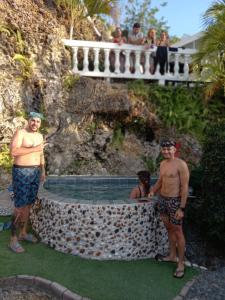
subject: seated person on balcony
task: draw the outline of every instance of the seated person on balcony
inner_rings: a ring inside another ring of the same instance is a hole
[[[168,64],[168,48],[170,45],[168,33],[166,31],[162,31],[160,35],[160,37],[156,44],[157,44],[156,59],[156,64],[158,64],[159,62],[160,68],[160,73],[162,76],[165,72],[165,69],[167,72]]]
[[[152,28],[151,27],[148,31],[147,36],[144,42],[146,50],[154,48],[156,45],[156,29]],[[149,64],[150,62],[150,73],[153,74],[155,73],[156,63],[156,52],[154,51],[155,52],[151,52],[150,56],[149,60],[150,58]]]
[[[130,194],[129,198],[132,199],[136,199],[147,198],[150,191],[150,173],[147,171],[140,171],[137,173],[139,180],[139,185],[135,187],[134,187]]]
[[[122,44],[127,42],[127,41],[126,37],[122,35],[122,32],[120,27],[116,27],[116,29],[113,35],[113,43],[117,43],[118,45],[122,45]],[[119,58],[120,64],[120,71],[123,72],[125,71],[125,55],[121,50]],[[113,71],[115,70],[115,53],[114,51],[110,51],[110,70]]]
[[[144,41],[144,37],[142,32],[140,30],[140,24],[138,23],[134,23],[133,28],[131,32],[129,32],[128,37],[128,43],[134,45],[143,45]],[[131,52],[130,57],[130,67],[131,73],[134,73],[135,71],[135,53],[133,52]],[[142,53],[141,58],[141,64],[143,67],[144,63],[144,56]]]

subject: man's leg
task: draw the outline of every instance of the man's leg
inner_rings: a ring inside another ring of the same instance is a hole
[[[23,210],[23,217],[20,228],[19,229],[19,236],[18,234],[19,239],[24,238],[22,237],[27,236],[27,230],[29,218],[30,209],[30,205],[26,205]]]
[[[169,245],[169,255],[164,258],[165,261],[172,261],[176,262],[177,261],[176,250],[176,235],[174,229],[172,225],[169,221],[169,220],[168,216],[164,215],[162,215],[160,216],[166,228],[168,233]]]
[[[173,225],[175,228],[175,232],[177,245],[178,253],[178,270],[184,270],[184,265],[185,247],[185,239],[182,228],[182,225]]]
[[[20,229],[24,227],[23,214],[23,208],[15,208],[14,213],[12,218],[11,229],[11,234],[9,246],[11,250],[17,253],[21,253],[25,251],[24,250],[20,244],[18,242],[17,234],[17,230],[22,230]]]

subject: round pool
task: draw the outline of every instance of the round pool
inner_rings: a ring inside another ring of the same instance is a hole
[[[135,177],[101,176],[50,176],[41,190],[39,196],[42,201],[41,207],[34,206],[31,216],[31,221],[34,229],[40,237],[41,241],[59,251],[88,258],[101,259],[133,259],[153,257],[158,253],[166,254],[168,247],[168,243],[166,231],[155,208],[155,203],[156,199],[145,202],[140,202],[129,199],[129,194],[131,190],[138,182]]]
[[[66,176],[62,177],[51,177],[44,183],[44,188],[50,192],[62,197],[62,201],[68,201],[69,198],[73,202],[86,203],[101,204],[106,203],[110,204],[117,203],[130,203],[131,201],[129,197],[132,188],[138,185],[138,181],[137,177],[133,177],[105,176]],[[151,185],[156,182],[156,178],[151,178]]]

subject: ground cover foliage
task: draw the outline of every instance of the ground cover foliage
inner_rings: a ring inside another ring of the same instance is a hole
[[[58,252],[40,243],[35,245],[23,242],[22,244],[26,252],[19,255],[11,252],[7,247],[10,232],[8,230],[0,233],[0,260],[1,264],[0,273],[0,277],[14,276],[20,274],[39,276],[63,285],[79,295],[95,300],[135,300],[139,299],[144,300],[154,299],[167,300],[173,299],[180,291],[183,286],[190,280],[199,273],[198,269],[191,268],[187,267],[185,277],[179,280],[175,279],[172,275],[176,266],[171,263],[161,263],[151,259],[131,261],[102,261],[85,259],[75,256]],[[0,222],[4,222],[9,219],[5,217],[0,217]]]

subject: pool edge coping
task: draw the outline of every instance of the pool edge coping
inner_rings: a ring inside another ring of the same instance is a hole
[[[73,292],[64,286],[56,282],[43,278],[43,277],[27,275],[18,275],[14,276],[4,277],[0,278],[0,287],[3,286],[7,285],[10,287],[14,287],[18,285],[21,285],[33,287],[41,290],[58,298],[58,299],[67,300],[91,300],[90,298],[84,297],[81,296]]]

